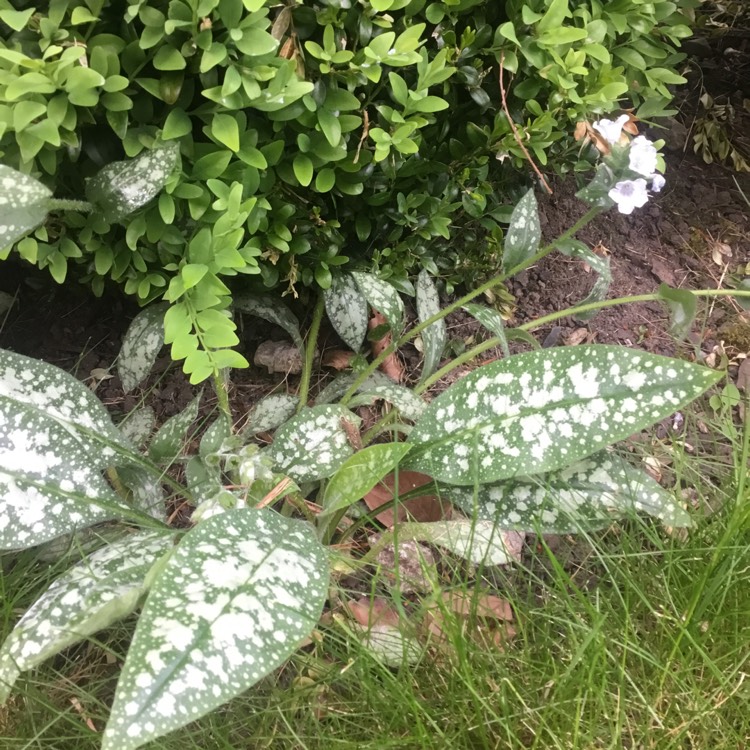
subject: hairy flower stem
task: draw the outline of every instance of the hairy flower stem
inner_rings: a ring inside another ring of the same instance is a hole
[[[229,419],[230,426],[232,422],[231,407],[230,409],[227,381],[222,371],[213,370],[212,375],[212,379],[218,402],[219,409],[222,414]]]
[[[444,308],[434,315],[423,321],[394,341],[379,354],[359,376],[341,399],[341,403],[345,405],[353,396],[365,381],[380,365],[383,361],[400,347],[417,336],[428,327],[482,294],[501,284],[509,278],[535,264],[551,253],[559,244],[572,237],[605,209],[594,207],[586,212],[576,223],[554,240],[542,248],[536,253],[506,272],[494,277]]]
[[[47,204],[49,211],[77,211],[87,213],[92,212],[94,208],[93,204],[85,201],[56,199],[50,199]]]
[[[624,304],[641,302],[658,301],[662,299],[658,293],[650,293],[588,303],[570,307],[563,310],[554,312],[519,326],[519,330],[530,331],[563,318],[570,317],[583,313]],[[474,359],[484,352],[497,346],[502,342],[495,336],[466,351],[452,360],[414,389],[417,394],[422,393],[428,389],[436,382],[456,368]],[[715,290],[698,290],[691,293],[698,297],[721,297],[725,296],[750,297],[750,291],[719,289]]]
[[[318,296],[311,323],[305,347],[303,367],[299,390],[299,397],[298,412],[307,406],[310,385],[319,330],[324,312],[324,296],[322,291]]]

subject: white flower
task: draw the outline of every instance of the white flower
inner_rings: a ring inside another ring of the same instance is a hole
[[[656,173],[651,176],[652,181],[650,189],[654,193],[659,193],[663,188],[666,182],[665,178],[660,174]]]
[[[656,170],[658,153],[652,142],[643,136],[637,136],[631,143],[629,155],[629,165],[630,169],[642,175],[650,177]]]
[[[603,119],[593,124],[593,128],[598,131],[607,142],[614,145],[619,142],[624,124],[628,122],[629,118],[628,114],[623,114],[614,121],[606,119]]]
[[[647,185],[646,180],[640,178],[635,180],[627,180],[618,182],[608,193],[609,196],[617,205],[619,212],[623,214],[631,214],[635,208],[639,208],[646,204],[648,200]]]

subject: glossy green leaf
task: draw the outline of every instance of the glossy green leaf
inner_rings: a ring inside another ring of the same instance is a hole
[[[108,164],[89,180],[86,186],[86,194],[89,201],[98,207],[109,222],[118,222],[157,196],[166,183],[177,163],[179,156],[179,147],[176,142],[170,141],[142,153],[134,159]]]
[[[90,389],[67,373],[51,365],[0,349],[0,550],[23,549],[103,520],[122,517],[125,509],[121,499],[111,488],[102,473],[105,468],[134,455],[129,444],[113,424],[109,415]]]
[[[56,580],[26,612],[0,648],[0,705],[7,699],[10,689],[19,673],[33,668],[67,647],[80,641],[133,612],[147,588],[147,574],[158,558],[170,550],[175,535],[171,532],[141,531],[110,542],[87,557]]]
[[[333,276],[331,287],[325,291],[324,295],[326,310],[329,320],[340,337],[353,351],[358,352],[361,348],[367,332],[368,318],[367,302],[354,278],[349,273],[341,273]]]
[[[669,526],[682,527],[691,525],[690,517],[675,501],[672,495],[644,472],[636,469],[614,453],[601,452],[560,470],[540,475],[514,478],[501,483],[471,487],[444,487],[447,497],[465,512],[494,523],[500,528],[542,533],[573,533],[605,527],[619,519],[642,511],[656,517]]]
[[[119,356],[117,362],[117,370],[125,393],[130,392],[148,376],[159,352],[164,345],[164,315],[167,307],[162,304],[150,306],[141,311],[132,321],[123,339]]]
[[[157,463],[173,461],[180,453],[187,438],[187,432],[197,417],[201,395],[200,392],[182,411],[168,419],[158,430],[149,447],[149,455],[152,460]]]
[[[539,219],[537,202],[533,190],[529,190],[521,199],[515,207],[512,213],[509,227],[506,234],[502,263],[504,272],[508,272],[532,256],[537,252],[541,238],[541,229]]]
[[[235,306],[237,310],[263,319],[281,327],[288,333],[297,347],[304,353],[304,344],[302,338],[298,319],[285,304],[278,299],[270,296],[241,294],[235,297]]]
[[[370,305],[384,316],[394,335],[399,336],[404,326],[404,305],[398,292],[392,285],[371,274],[360,272],[352,272],[352,276]]]
[[[314,481],[333,475],[353,452],[346,430],[347,424],[356,429],[362,420],[342,405],[327,404],[306,408],[279,428],[274,437],[274,441],[270,449],[270,457],[277,466],[297,482]]]
[[[690,290],[672,288],[662,283],[659,287],[659,298],[664,302],[670,313],[670,321],[669,332],[679,340],[686,338],[690,331],[697,311],[697,298]]]
[[[287,519],[270,510],[233,509],[203,521],[185,536],[153,583],[136,629],[118,684],[111,715],[104,734],[102,750],[133,750],[206,714],[240,694],[284,663],[317,624],[328,590],[328,564],[325,552],[308,523]]]
[[[552,471],[587,456],[650,425],[684,406],[720,379],[721,374],[694,364],[620,347],[594,345],[556,348],[520,354],[485,365],[464,377],[433,401],[410,434],[407,441],[416,447],[406,459],[407,466],[450,484],[469,485],[490,483],[514,476]]]
[[[348,507],[362,498],[368,492],[385,476],[393,471],[412,446],[403,443],[390,443],[367,446],[348,458],[345,462],[331,478],[326,487],[322,503],[323,507],[322,515],[330,514]]]
[[[0,250],[13,244],[46,220],[49,209],[52,192],[38,180],[0,163]]]
[[[296,177],[300,184],[305,187],[309,186],[312,181],[313,173],[313,164],[311,159],[305,154],[300,153],[295,156],[293,163],[293,170]]]
[[[440,362],[447,338],[445,323],[444,319],[440,319],[423,330],[421,334],[424,352],[424,364],[422,369],[421,380],[423,380],[436,370]],[[437,289],[429,273],[423,268],[418,277],[416,287],[416,302],[419,321],[423,322],[440,312],[440,302]]]

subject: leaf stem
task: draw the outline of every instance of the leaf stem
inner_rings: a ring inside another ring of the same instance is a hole
[[[304,361],[299,390],[299,401],[297,411],[299,412],[307,406],[308,397],[315,354],[318,335],[324,311],[324,294],[320,293],[316,302],[310,327],[307,338],[304,355]]]
[[[499,285],[514,275],[537,263],[549,254],[561,243],[575,235],[578,231],[592,221],[604,209],[597,207],[592,207],[574,224],[557,238],[508,271],[490,279],[472,291],[447,306],[437,313],[418,324],[388,346],[363,370],[341,399],[341,403],[345,405],[353,396],[357,390],[387,357],[431,325],[492,288]],[[432,377],[428,380],[434,382]]]
[[[231,427],[232,418],[226,381],[224,375],[224,371],[217,371],[215,368],[212,372],[212,378],[215,392],[216,392],[219,408],[222,414],[228,418]]]

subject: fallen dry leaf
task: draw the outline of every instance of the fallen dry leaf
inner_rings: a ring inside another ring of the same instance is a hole
[[[398,557],[396,553],[396,546],[392,544],[386,545],[375,558],[375,562],[379,565],[388,586],[393,589],[397,584],[401,594],[424,593],[431,591],[433,586],[433,581],[437,579],[437,573],[435,557],[431,549],[425,545],[411,540],[404,540],[398,542]],[[398,569],[398,578],[395,574]],[[372,535],[378,537],[381,535]]]
[[[420,522],[436,521],[449,518],[451,513],[451,507],[448,502],[434,495],[426,495],[412,498],[400,504],[398,517],[399,521],[404,521],[408,517]],[[376,510],[381,506],[393,500],[396,477],[393,473],[388,475],[369,492],[365,495],[364,500],[370,510]],[[399,494],[404,494],[431,482],[432,478],[418,472],[408,471],[399,471],[398,476]],[[388,527],[392,526],[395,518],[393,508],[381,512],[376,517],[378,521]]]
[[[721,267],[725,265],[727,261],[726,259],[732,257],[732,249],[728,244],[718,241],[713,241],[711,244],[711,249],[712,259],[715,264]]]
[[[356,356],[354,352],[347,350],[337,349],[333,349],[326,352],[322,360],[322,365],[328,367],[341,371],[350,367],[352,359]]]
[[[351,601],[346,604],[347,609],[360,626],[368,630],[375,625],[386,625],[398,628],[401,624],[401,617],[391,603],[380,597],[361,597],[356,601]]]
[[[404,375],[403,367],[395,352],[386,357],[379,368],[390,378],[396,382],[401,382]],[[387,332],[381,339],[371,342],[371,349],[373,357],[377,357],[391,344],[392,340],[391,333]],[[368,323],[368,329],[372,330],[387,323],[385,317],[377,311],[373,310],[373,313]]]
[[[473,613],[480,617],[491,618],[503,621],[510,621],[514,619],[512,608],[508,601],[492,594],[483,594],[479,595],[471,591],[451,591],[442,593],[442,599],[451,610],[462,616],[469,616]]]
[[[569,346],[573,346],[581,344],[587,339],[589,332],[587,328],[579,328],[574,330],[566,336],[564,338],[565,345]]]

